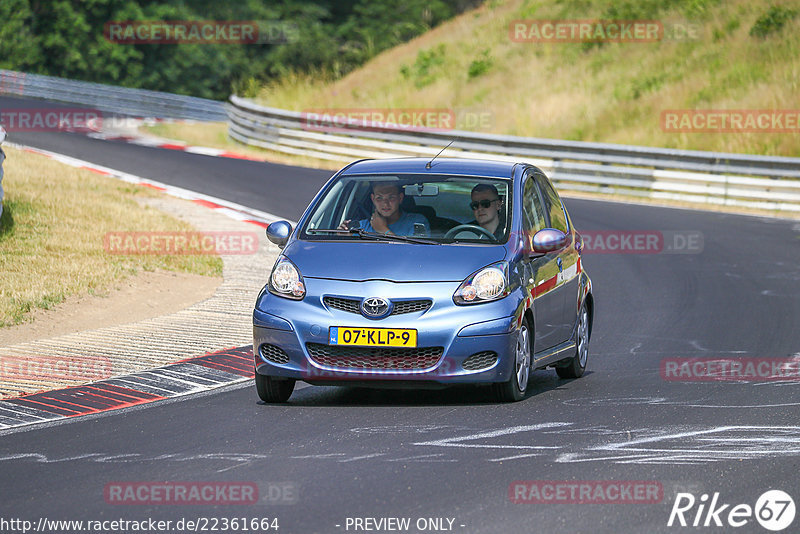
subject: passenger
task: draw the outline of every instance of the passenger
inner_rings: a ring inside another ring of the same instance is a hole
[[[374,206],[374,210],[370,218],[359,221],[358,227],[368,232],[385,233],[407,236],[415,235],[420,236],[428,236],[430,232],[430,226],[428,221],[422,214],[404,212],[400,208],[404,198],[404,193],[399,185],[391,183],[377,182],[372,185],[371,199]],[[340,228],[345,229],[349,227],[350,220],[343,222]]]
[[[505,234],[505,216],[502,212],[503,202],[495,186],[490,184],[478,184],[472,190],[470,207],[473,211],[475,219],[466,224],[479,226],[491,233],[500,242]]]

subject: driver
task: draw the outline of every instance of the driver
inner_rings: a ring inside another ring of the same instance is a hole
[[[405,236],[416,235],[426,236],[430,234],[430,226],[428,221],[422,214],[404,212],[399,208],[405,196],[402,189],[398,184],[382,182],[374,182],[372,186],[371,198],[374,210],[369,219],[364,219],[358,222],[359,227],[367,232],[388,233]],[[340,225],[339,229],[348,229],[350,221],[346,220]]]
[[[495,186],[490,184],[478,184],[472,189],[470,207],[474,214],[475,220],[466,223],[482,227],[493,235],[500,242],[505,232],[505,216],[501,211],[503,206],[503,202]]]

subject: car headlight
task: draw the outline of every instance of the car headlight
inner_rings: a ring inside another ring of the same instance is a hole
[[[298,270],[292,262],[282,255],[276,263],[270,276],[269,283],[269,291],[276,295],[296,300],[301,300],[305,294],[305,286],[302,278]]]
[[[455,303],[461,305],[482,303],[497,300],[504,297],[509,294],[508,273],[508,262],[500,262],[481,269],[463,281],[454,294],[453,299]]]

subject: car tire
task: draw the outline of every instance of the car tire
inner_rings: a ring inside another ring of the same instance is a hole
[[[531,366],[532,345],[531,341],[532,331],[528,318],[526,316],[517,332],[517,338],[514,353],[514,364],[510,379],[506,382],[494,384],[494,390],[497,400],[501,402],[515,402],[523,399],[525,395],[529,381]]]
[[[287,401],[292,394],[296,381],[293,379],[279,380],[269,376],[262,375],[257,372],[255,374],[255,383],[257,392],[260,399],[266,403],[283,403]]]
[[[557,375],[561,378],[579,378],[584,374],[588,360],[589,328],[588,312],[585,304],[582,304],[581,311],[578,320],[578,325],[576,335],[576,346],[575,355],[569,360],[567,365],[556,367]]]

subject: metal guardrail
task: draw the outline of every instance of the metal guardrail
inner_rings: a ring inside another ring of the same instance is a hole
[[[2,186],[3,173],[3,169],[2,165],[5,159],[5,154],[1,146],[6,138],[6,132],[2,125],[0,125],[0,216],[2,216],[3,208],[2,200],[3,202],[4,192]]]
[[[184,119],[203,121],[226,121],[225,103],[213,100],[148,90],[128,88],[0,69],[0,94],[6,94],[45,99],[86,106],[107,113],[130,115],[135,117]]]
[[[444,131],[416,130],[388,124],[366,128],[355,120],[346,125],[314,118],[312,128],[303,113],[261,106],[233,95],[228,106],[229,136],[240,142],[284,153],[349,163],[353,159],[413,156],[433,156],[451,141],[456,141],[443,155],[454,157],[527,161],[543,169],[562,189],[782,211],[800,211],[800,158],[773,157],[670,149],[507,136],[452,130]]]

